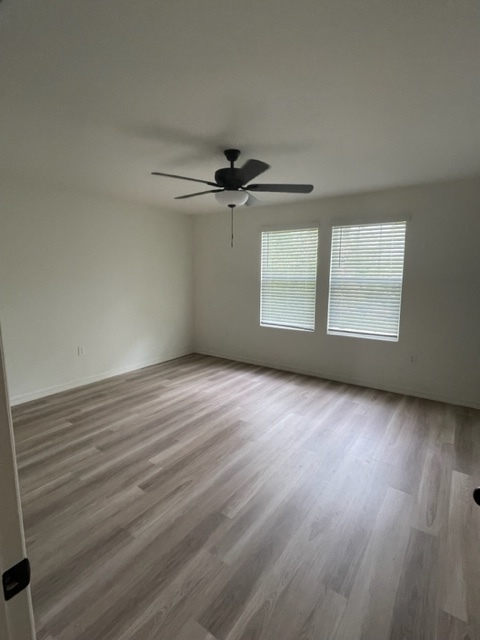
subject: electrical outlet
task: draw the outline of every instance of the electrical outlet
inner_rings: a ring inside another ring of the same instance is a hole
[[[82,346],[78,346],[77,349],[77,355],[80,357],[85,355],[85,348]]]
[[[416,364],[417,360],[417,356],[416,354],[412,354],[410,357],[410,363],[412,364]]]

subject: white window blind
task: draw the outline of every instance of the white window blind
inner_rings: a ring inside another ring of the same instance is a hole
[[[318,228],[267,231],[262,232],[260,321],[261,325],[293,328],[307,330],[315,330],[315,307],[317,262]]]
[[[406,225],[405,221],[392,223],[340,226],[332,227],[332,238],[328,320],[327,333],[355,334],[395,340],[398,339],[399,331]]]

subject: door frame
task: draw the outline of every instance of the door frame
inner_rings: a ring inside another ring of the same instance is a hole
[[[19,487],[14,438],[7,384],[1,330],[0,326],[0,575],[21,561],[26,558],[26,550]],[[28,586],[7,601],[4,598],[3,586],[0,584],[0,638],[7,640],[35,640],[34,622],[30,587]]]

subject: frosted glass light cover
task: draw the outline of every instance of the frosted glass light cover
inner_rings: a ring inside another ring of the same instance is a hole
[[[226,191],[219,192],[215,194],[217,201],[221,204],[225,206],[231,206],[229,205],[240,206],[245,204],[248,199],[248,192],[241,190],[224,190]]]

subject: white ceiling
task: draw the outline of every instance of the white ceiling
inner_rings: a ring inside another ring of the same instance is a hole
[[[153,169],[211,180],[215,169],[226,165],[220,149],[237,145],[243,152],[242,158],[255,157],[273,165],[260,181],[312,182],[316,188],[311,196],[258,195],[267,203],[465,176],[480,173],[480,4],[475,0],[84,0],[75,3],[62,0],[4,0],[0,5],[0,170],[6,172],[193,213],[219,210],[212,195],[176,202],[173,196],[201,190],[201,185],[149,176]]]

